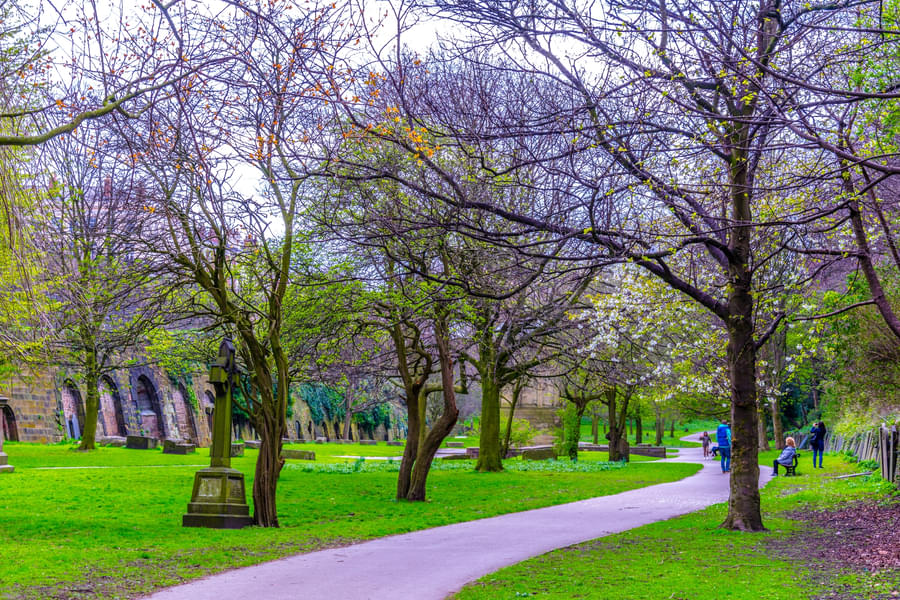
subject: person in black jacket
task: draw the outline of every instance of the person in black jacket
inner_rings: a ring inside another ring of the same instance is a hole
[[[818,468],[822,468],[822,459],[824,451],[826,428],[822,421],[817,421],[810,430],[810,437],[809,446],[813,453],[813,467],[817,468],[817,457],[818,459]]]

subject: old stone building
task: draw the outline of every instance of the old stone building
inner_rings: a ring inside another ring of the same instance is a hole
[[[178,439],[204,445],[209,443],[214,395],[204,376],[195,376],[189,381],[172,379],[157,369],[145,367],[136,367],[120,370],[102,378],[100,385],[100,403],[96,437],[136,435],[144,434],[162,439]],[[84,399],[86,392],[78,375],[63,368],[51,368],[38,372],[27,372],[0,383],[0,407],[5,417],[7,439],[16,441],[53,442],[80,437],[85,425]]]

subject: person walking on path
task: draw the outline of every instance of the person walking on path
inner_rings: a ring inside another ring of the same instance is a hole
[[[730,472],[731,452],[731,441],[732,435],[728,421],[723,419],[716,432],[717,438],[718,450],[720,457],[721,468],[723,473]]]
[[[810,439],[809,444],[813,454],[813,467],[816,468],[817,458],[818,456],[818,468],[822,468],[822,458],[824,453],[825,437],[827,431],[823,421],[817,421],[810,430]]]
[[[791,437],[787,437],[785,441],[785,447],[779,457],[773,461],[773,476],[778,476],[778,468],[779,464],[786,467],[792,465],[796,451],[795,440]]]
[[[703,454],[704,458],[708,458],[710,454],[710,444],[711,440],[708,432],[704,431],[700,437],[700,439],[703,449]]]

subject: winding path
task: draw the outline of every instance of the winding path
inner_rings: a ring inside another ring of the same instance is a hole
[[[669,462],[695,462],[703,464],[701,472],[682,480],[576,502],[386,537],[346,547],[307,553],[222,573],[166,589],[149,596],[145,600],[375,600],[398,599],[441,600],[467,583],[498,569],[553,550],[695,511],[728,499],[728,477],[721,472],[718,461],[703,460],[701,448],[687,448]],[[761,468],[760,484],[764,485],[770,479],[770,469]]]

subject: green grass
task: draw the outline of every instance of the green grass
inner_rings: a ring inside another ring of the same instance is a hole
[[[813,583],[804,565],[773,556],[766,544],[774,539],[789,542],[800,524],[787,518],[784,513],[791,510],[808,510],[835,507],[849,501],[884,496],[885,482],[864,481],[860,478],[838,480],[827,477],[852,471],[853,467],[832,456],[826,456],[826,469],[811,471],[811,455],[808,463],[801,457],[799,478],[777,478],[763,490],[763,512],[768,532],[751,534],[726,531],[718,527],[725,517],[726,504],[718,504],[701,511],[549,553],[493,573],[466,587],[453,598],[467,600],[528,597],[554,599],[700,600],[712,597],[734,600],[791,600],[808,597],[811,589],[822,592],[821,583]],[[862,598],[874,579],[866,574],[834,573],[834,582],[852,585],[860,594],[844,596]],[[761,455],[761,464],[771,464],[775,451]]]
[[[145,451],[106,447],[91,453],[79,452],[68,446],[10,443],[5,448],[17,472],[0,478],[0,598],[130,598],[153,589],[230,568],[301,552],[387,535],[605,495],[685,477],[695,472],[699,466],[636,462],[624,467],[599,461],[605,453],[590,453],[575,465],[566,461],[506,461],[507,470],[501,473],[475,474],[472,461],[437,461],[429,479],[429,503],[398,503],[393,500],[398,464],[384,461],[343,461],[335,456],[403,450],[389,446],[309,445],[321,459],[315,462],[290,461],[281,474],[278,490],[280,529],[250,528],[234,531],[181,528],[181,519],[189,501],[196,465],[207,465],[207,450],[188,456],[163,455],[159,450]],[[233,459],[233,466],[245,473],[249,491],[257,451],[248,449],[246,457]],[[81,468],[43,469],[48,466]]]

